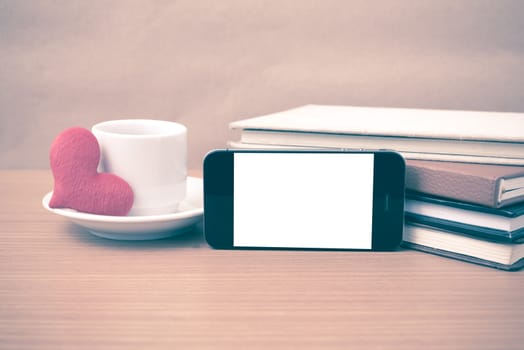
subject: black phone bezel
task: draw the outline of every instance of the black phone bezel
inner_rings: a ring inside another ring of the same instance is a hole
[[[233,222],[234,160],[234,153],[332,153],[374,153],[373,217],[372,230],[372,249],[318,249],[322,250],[342,250],[387,251],[396,250],[401,243],[404,223],[405,162],[401,155],[392,151],[329,150],[229,150],[225,149],[212,151],[205,156],[203,164],[204,184],[204,233],[207,243],[212,247],[218,249],[287,249],[312,250],[312,248],[248,247],[234,247],[233,242]]]

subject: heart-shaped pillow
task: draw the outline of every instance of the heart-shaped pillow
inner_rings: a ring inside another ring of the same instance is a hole
[[[97,169],[100,158],[100,149],[97,139],[89,130],[78,127],[74,127],[65,130],[58,135],[51,145],[50,154],[50,163],[54,178],[54,188],[52,197],[49,204],[50,208],[69,208],[82,212],[103,215],[123,216],[128,214],[132,206],[134,198],[132,189],[126,181],[116,175],[107,173],[98,173]]]

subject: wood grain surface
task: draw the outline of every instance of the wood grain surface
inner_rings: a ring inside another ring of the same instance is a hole
[[[0,349],[245,349],[349,349],[524,349],[524,343],[524,272],[506,272],[409,250],[387,253],[284,251],[220,251],[209,248],[203,239],[201,227],[183,236],[148,242],[126,242],[107,240],[93,236],[83,229],[43,209],[41,202],[43,195],[52,189],[52,177],[49,171],[7,170],[0,173]]]

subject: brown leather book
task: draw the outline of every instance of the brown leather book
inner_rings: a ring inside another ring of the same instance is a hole
[[[408,190],[481,205],[495,208],[499,208],[515,203],[524,201],[524,166],[511,166],[465,163],[415,160],[406,160],[406,189]]]

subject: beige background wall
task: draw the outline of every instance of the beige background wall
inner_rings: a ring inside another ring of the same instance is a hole
[[[190,166],[197,169],[207,150],[225,145],[230,121],[276,111],[308,103],[513,111],[524,112],[524,1],[443,0],[383,1],[231,1],[227,0],[211,1],[12,1],[0,0],[0,168],[47,168],[49,144],[60,131],[71,126],[90,126],[102,120],[130,117],[146,117],[178,121],[188,126],[190,141]]]

